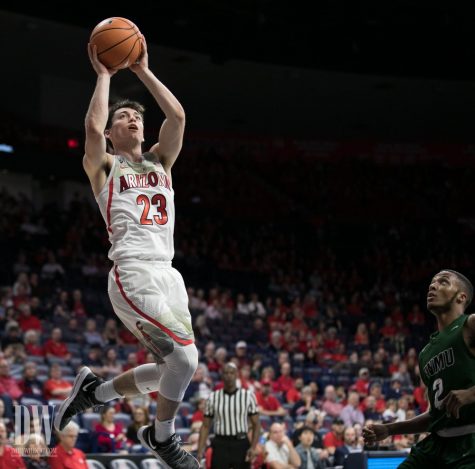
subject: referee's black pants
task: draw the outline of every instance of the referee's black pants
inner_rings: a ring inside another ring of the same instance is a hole
[[[250,445],[248,438],[245,436],[241,437],[243,438],[222,436],[216,435],[212,443],[212,450],[211,469],[250,469],[250,462],[246,461],[246,455]]]

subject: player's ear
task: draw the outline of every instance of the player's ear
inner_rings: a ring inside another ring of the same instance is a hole
[[[110,138],[110,129],[106,129],[104,132],[104,136],[107,138]]]
[[[457,298],[457,302],[460,303],[466,303],[467,299],[467,294],[465,292],[461,291],[458,295]]]

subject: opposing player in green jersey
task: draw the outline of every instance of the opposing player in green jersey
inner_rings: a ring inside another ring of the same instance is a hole
[[[391,435],[430,432],[428,436],[413,447],[407,459],[397,469],[475,469],[475,314],[466,316],[465,312],[473,297],[473,285],[464,275],[452,270],[441,270],[431,281],[427,297],[427,309],[437,317],[438,331],[432,334],[429,342],[419,354],[419,365],[421,377],[427,389],[430,406],[428,411],[410,420],[394,423],[369,425],[362,430],[366,444],[371,445],[386,438]]]

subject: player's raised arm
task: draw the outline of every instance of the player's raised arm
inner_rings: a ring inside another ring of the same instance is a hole
[[[107,124],[110,84],[110,78],[117,71],[108,69],[99,60],[97,56],[97,47],[88,43],[88,52],[91,63],[97,75],[97,79],[95,89],[89,105],[85,120],[85,128],[86,134],[84,164],[85,169],[89,176],[91,171],[103,166],[106,161],[106,142],[104,132]]]
[[[177,99],[171,92],[153,73],[149,68],[147,47],[145,39],[142,37],[143,54],[139,62],[129,67],[135,73],[148,89],[165,115],[165,119],[161,127],[159,135],[159,142],[152,147],[150,151],[154,153],[164,167],[170,177],[170,170],[178,156],[182,146],[185,123],[185,113],[183,108]]]

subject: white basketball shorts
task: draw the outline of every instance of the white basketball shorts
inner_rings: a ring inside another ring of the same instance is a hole
[[[125,325],[156,358],[158,362],[171,353],[176,345],[184,346],[194,343],[194,336],[192,328],[191,317],[188,307],[188,297],[182,276],[178,271],[171,266],[171,262],[129,260],[116,262],[109,274],[108,291],[114,311]]]

